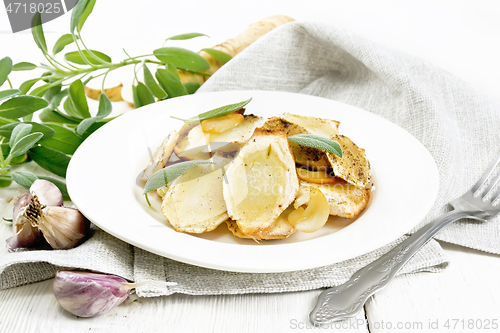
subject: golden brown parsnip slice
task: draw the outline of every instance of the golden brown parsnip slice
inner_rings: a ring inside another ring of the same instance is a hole
[[[234,143],[240,146],[245,145],[248,140],[253,134],[256,128],[260,127],[265,122],[265,118],[262,118],[251,114],[249,115],[244,115],[244,120],[236,126],[232,128],[221,133],[215,134],[210,134],[210,143]]]
[[[302,168],[297,168],[297,172],[299,179],[304,180],[308,182],[320,184],[330,184],[335,182],[336,181],[335,177],[331,177],[328,173],[322,170],[316,171],[314,171]]]
[[[296,164],[312,169],[325,171],[330,168],[330,164],[324,152],[315,148],[303,146],[293,142],[289,142],[293,152]],[[263,124],[262,128],[268,130],[282,130],[289,136],[300,134],[312,134],[303,127],[295,123],[290,122],[280,117],[272,117]]]
[[[291,123],[297,124],[309,132],[310,134],[317,135],[329,138],[333,135],[338,134],[338,127],[340,123],[334,120],[298,115],[287,113],[280,115],[279,117]]]
[[[336,176],[341,178],[357,187],[363,188],[369,184],[371,177],[370,165],[363,149],[361,149],[347,137],[343,135],[335,135],[330,138],[341,146],[343,154],[343,158],[328,152],[326,154]]]
[[[272,227],[267,230],[258,232],[254,234],[250,235],[244,234],[238,226],[236,222],[232,220],[225,220],[229,230],[233,233],[234,236],[241,238],[245,238],[257,240],[265,240],[284,239],[288,237],[296,231],[294,227],[288,223],[287,217],[289,213],[293,210],[293,206],[290,206],[277,218]]]
[[[230,218],[236,221],[242,232],[247,235],[254,234],[271,228],[275,220],[290,204],[295,198],[298,187],[298,181],[293,157],[286,134],[281,131],[268,131],[260,129],[256,129],[253,135],[229,166],[226,173],[227,182],[223,182],[223,193]]]
[[[359,188],[340,179],[332,184],[315,184],[300,180],[300,189],[308,189],[315,188],[320,190],[325,196],[329,205],[329,214],[332,215],[351,219],[355,218],[358,214],[366,208],[370,198],[370,189],[366,188]]]

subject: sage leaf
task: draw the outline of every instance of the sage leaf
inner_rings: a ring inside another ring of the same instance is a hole
[[[159,99],[165,99],[167,96],[166,92],[161,88],[154,78],[152,74],[146,65],[143,66],[144,77],[144,81],[146,85],[153,95]]]
[[[0,151],[2,154],[5,159],[7,157],[10,150],[9,144],[7,143],[1,143],[0,146]]]
[[[97,116],[95,117],[84,119],[78,126],[76,130],[77,134],[81,136],[96,122],[108,116],[112,111],[112,105],[110,100],[105,94],[101,94],[99,104]]]
[[[38,179],[38,177],[32,173],[28,172],[24,172],[18,171],[19,172],[14,172],[12,175],[13,180],[18,184],[28,189],[30,188],[34,181]]]
[[[166,185],[181,175],[190,168],[196,165],[201,164],[205,164],[212,163],[209,161],[195,160],[193,161],[188,161],[175,164],[171,165],[160,170],[153,174],[145,184],[144,193],[145,194]]]
[[[0,126],[4,126],[10,124],[16,124],[20,122],[18,121],[13,119],[9,119],[1,117],[0,118]],[[0,135],[1,136],[3,136],[1,132]],[[10,133],[9,131],[9,135],[10,137]]]
[[[17,89],[10,89],[8,90],[0,91],[0,101],[17,95],[21,94],[21,91]]]
[[[15,64],[13,67],[13,71],[29,71],[37,68],[37,65],[27,62],[22,62]]]
[[[16,142],[11,149],[9,155],[14,157],[22,155],[28,151],[30,149],[43,137],[43,133],[35,132],[37,133],[32,133],[23,137]]]
[[[171,74],[180,80],[181,79],[181,75],[180,77],[179,72],[175,66],[170,63],[166,64],[165,65],[165,69],[171,73],[169,74]]]
[[[38,115],[41,121],[45,123],[55,123],[73,125],[77,125],[80,121],[81,120],[67,115],[66,115],[55,109],[46,108]]]
[[[47,107],[48,103],[47,101],[41,98],[33,96],[16,96],[4,102],[0,106],[0,117],[11,119],[15,119],[23,117],[31,114],[36,111]]]
[[[96,2],[96,0],[90,0],[86,6],[80,18],[78,23],[77,28],[78,33],[80,33],[82,29],[84,24],[91,13],[92,12]]]
[[[47,54],[47,47],[41,20],[41,15],[40,13],[36,13],[33,18],[31,31],[36,44],[41,49],[44,54]]]
[[[64,89],[59,92],[50,100],[49,107],[50,109],[54,109],[58,107],[60,104],[63,98],[67,96],[69,93],[69,89]]]
[[[247,100],[242,102],[227,105],[205,112],[193,117],[187,119],[183,119],[171,116],[171,118],[177,119],[186,122],[196,122],[214,118],[220,117],[239,110],[248,104],[253,99],[251,98]]]
[[[43,97],[44,94],[51,88],[51,84],[46,84],[41,86],[40,86],[36,88],[32,91],[31,91],[29,95],[39,97]]]
[[[12,179],[18,184],[28,189],[30,188],[35,180],[40,179],[46,180],[52,182],[60,190],[64,200],[70,200],[67,189],[66,184],[63,182],[51,177],[41,176],[37,176],[30,172],[23,171],[19,171],[12,174]]]
[[[209,37],[208,35],[200,33],[192,32],[194,33],[188,33],[176,35],[171,37],[167,38],[167,40],[186,40],[202,36]]]
[[[86,61],[83,59],[78,51],[73,51],[75,52],[70,52],[66,54],[64,56],[67,61],[70,62],[81,65],[88,65]],[[105,54],[101,52],[93,50],[89,50],[91,51],[93,55],[102,60],[105,62],[110,63],[112,62],[111,58]],[[92,57],[87,50],[82,50],[82,52],[84,56],[91,64],[96,65],[101,65],[102,63]]]
[[[101,94],[99,99],[99,103],[97,117],[104,118],[110,115],[112,111],[112,104],[110,100],[105,94]]]
[[[43,97],[49,102],[49,105],[51,105],[51,102],[54,97],[61,92],[62,86],[61,84],[56,84],[58,85],[53,86],[47,90]]]
[[[168,63],[166,64],[165,65],[165,69],[171,73],[172,75],[180,80],[181,80],[180,77],[178,70],[173,64],[169,63]]]
[[[71,44],[73,43],[75,39],[74,39],[72,34],[65,34],[58,39],[54,45],[52,52],[53,55],[55,55],[61,52],[66,46]],[[79,37],[75,36],[76,39],[79,39],[77,38]]]
[[[8,76],[11,72],[13,68],[13,66],[12,61],[10,57],[5,57],[0,60],[0,86],[2,86],[7,80]]]
[[[70,97],[69,97],[64,101],[63,106],[64,110],[69,117],[76,119],[78,119],[78,123],[80,122],[82,118],[81,116],[76,109]]]
[[[232,59],[231,55],[228,54],[228,53],[218,50],[210,48],[203,48],[205,49],[201,49],[213,57],[214,59],[223,64],[225,64],[230,60]]]
[[[71,155],[73,154],[83,141],[74,131],[65,127],[59,125],[53,124],[47,124],[46,126],[52,129],[55,134],[51,137],[43,137],[38,143],[42,146],[47,147],[66,154]]]
[[[180,96],[187,95],[187,91],[179,78],[174,75],[169,71],[161,68],[156,71],[155,75],[159,83],[168,96],[168,98],[171,98]]]
[[[44,81],[46,83],[52,83],[53,81],[53,79],[47,79],[46,77],[54,75],[54,73],[50,71],[47,71],[42,74],[40,79]]]
[[[32,79],[28,80],[21,84],[20,88],[19,89],[23,95],[24,94],[25,94],[32,88],[34,84],[41,80],[41,78],[34,78],[36,79]]]
[[[133,97],[134,107],[136,108],[140,108],[142,105],[141,106],[140,101],[137,92],[137,86],[133,85],[132,86]]]
[[[209,69],[210,67],[209,63],[202,57],[198,54],[192,51],[186,49],[175,47],[165,47],[156,50],[155,49],[153,53],[157,59],[164,63],[171,63],[177,68],[185,70],[197,71]]]
[[[76,129],[76,133],[81,136],[89,129],[91,125],[93,125],[96,121],[100,119],[99,117],[93,117],[91,118],[87,118],[81,121],[78,125]]]
[[[23,123],[18,123],[20,124],[14,124],[16,125],[12,131],[11,134],[10,138],[9,145],[11,148],[22,138],[30,133],[32,129],[32,125]]]
[[[69,97],[78,115],[82,118],[89,118],[91,117],[83,84],[81,80],[76,80],[70,85],[69,90]]]
[[[40,132],[44,134],[44,138],[43,139],[49,138],[55,135],[55,132],[50,126],[35,122],[24,122],[22,123],[18,122],[14,122],[16,123],[12,123],[4,125],[0,127],[0,135],[10,139],[15,130],[18,126],[19,125],[28,125],[32,126],[31,132]]]
[[[73,8],[71,17],[70,22],[70,32],[73,33],[78,26],[80,22],[87,7],[91,1],[89,0],[79,0],[75,7]],[[82,27],[83,25],[84,21],[83,23],[82,21]]]
[[[66,176],[66,171],[70,160],[69,156],[63,153],[53,149],[47,147],[41,146],[37,146],[29,150],[28,154],[31,159],[40,166],[45,169],[59,176],[64,177]]]
[[[155,99],[153,95],[150,91],[142,82],[138,82],[136,89],[137,98],[139,102],[140,105],[143,106],[154,103]]]
[[[107,121],[114,119],[115,118],[108,118],[106,119],[102,119],[92,124],[87,130],[81,137],[81,138],[83,141],[87,139],[89,136],[107,123]]]
[[[185,82],[183,84],[188,94],[193,94],[202,86],[197,82]]]
[[[328,138],[320,136],[308,134],[299,134],[297,135],[289,136],[288,139],[293,142],[303,146],[324,150],[334,154],[340,157],[344,156],[343,155],[341,146],[336,142]]]

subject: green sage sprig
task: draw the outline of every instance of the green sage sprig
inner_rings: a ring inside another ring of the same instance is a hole
[[[187,123],[192,122],[200,122],[204,120],[220,117],[231,113],[241,109],[247,105],[253,99],[251,98],[247,100],[242,102],[227,105],[205,112],[193,117],[187,119],[183,119],[172,116],[170,117],[176,119],[181,120]]]
[[[80,0],[71,12],[69,33],[62,35],[50,48],[45,37],[40,13],[35,15],[31,29],[34,41],[47,61],[38,65],[24,61],[14,63],[10,57],[0,58],[0,87],[8,84],[8,89],[0,89],[0,186],[8,186],[13,180],[25,186],[27,179],[11,168],[15,165],[32,161],[58,176],[65,177],[67,167],[72,155],[83,141],[96,130],[111,120],[112,104],[104,90],[105,81],[110,72],[126,66],[134,66],[134,73],[142,69],[144,75],[144,82],[140,82],[136,77],[133,86],[134,107],[138,108],[158,101],[194,93],[200,87],[202,82],[181,82],[178,69],[194,74],[195,81],[200,75],[207,76],[211,75],[202,71],[210,68],[209,64],[200,54],[181,48],[164,45],[173,40],[179,41],[207,36],[196,32],[167,37],[161,47],[145,55],[131,56],[124,50],[126,56],[122,61],[114,62],[106,53],[88,48],[82,35],[83,27],[96,4],[96,0]],[[84,88],[89,81],[98,77],[103,77],[102,90],[100,95],[97,115],[91,116]],[[15,88],[9,77],[19,71],[41,71]],[[211,49],[203,49],[222,64],[232,58],[226,53]],[[36,111],[40,121],[35,122],[32,117]],[[157,67],[153,73],[151,70],[151,64]]]
[[[193,161],[187,161],[174,164],[166,167],[154,173],[148,180],[145,185],[144,190],[144,194],[146,194],[157,189],[166,185],[176,179],[186,171],[192,167],[199,164],[208,164],[213,162],[201,160],[195,160]]]
[[[145,185],[143,194],[144,194],[149,206],[151,206],[147,194],[150,192],[167,185],[168,184],[180,176],[185,172],[192,167],[196,165],[203,164],[208,164],[212,163],[211,161],[197,160],[192,161],[187,161],[174,164],[166,167],[154,173],[148,180]]]
[[[288,139],[293,142],[301,145],[313,148],[324,150],[328,152],[332,153],[340,157],[344,156],[343,155],[341,146],[336,142],[328,138],[320,136],[308,134],[299,134],[297,135],[289,136]]]

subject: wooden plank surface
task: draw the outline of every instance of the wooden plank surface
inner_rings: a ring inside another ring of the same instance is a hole
[[[62,332],[66,333],[89,332],[236,332],[279,332],[310,331],[315,328],[308,322],[308,315],[315,303],[320,291],[299,292],[280,294],[265,294],[218,296],[195,296],[177,295],[155,298],[139,298],[132,296],[126,302],[107,313],[94,318],[78,318],[66,312],[59,306],[52,293],[52,280],[11,289],[0,291],[0,332]],[[321,331],[364,333],[368,332],[365,316],[363,312],[355,318],[322,327]]]
[[[442,243],[451,263],[443,273],[427,273],[409,274],[398,277],[382,291],[373,296],[365,306],[366,313],[370,324],[370,332],[375,333],[391,331],[418,332],[441,332],[445,331],[456,332],[500,332],[500,285],[499,281],[500,271],[500,256],[465,248],[450,244]],[[398,325],[404,329],[397,330]]]
[[[299,292],[282,294],[265,294],[226,296],[194,296],[176,295],[158,298],[143,298],[131,297],[128,301],[104,315],[87,319],[74,317],[60,308],[52,293],[52,280],[31,285],[0,291],[0,332],[86,332],[90,331],[105,332],[150,332],[167,330],[171,332],[279,332],[311,331],[312,327],[308,320],[308,314],[314,305],[320,291]],[[497,280],[500,275],[500,257],[448,244],[443,244],[452,264],[443,273],[422,273],[406,275],[397,278],[385,289],[374,296],[365,306],[368,323],[363,312],[353,320],[329,325],[321,330],[340,332],[439,332],[443,331],[458,332],[500,332],[500,288]]]

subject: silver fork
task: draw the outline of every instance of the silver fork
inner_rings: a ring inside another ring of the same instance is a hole
[[[493,202],[500,196],[500,189],[489,199],[485,198],[500,179],[500,174],[479,194],[479,189],[484,186],[495,168],[500,161],[500,154],[493,163],[474,186],[459,198],[449,203],[453,209],[427,224],[397,246],[378,259],[359,270],[344,284],[327,289],[319,295],[317,305],[310,314],[310,320],[315,326],[354,316],[359,313],[370,296],[382,289],[393,279],[396,274],[421,247],[427,243],[436,233],[449,224],[460,219],[469,218],[485,222],[500,213],[500,206],[494,206]]]

